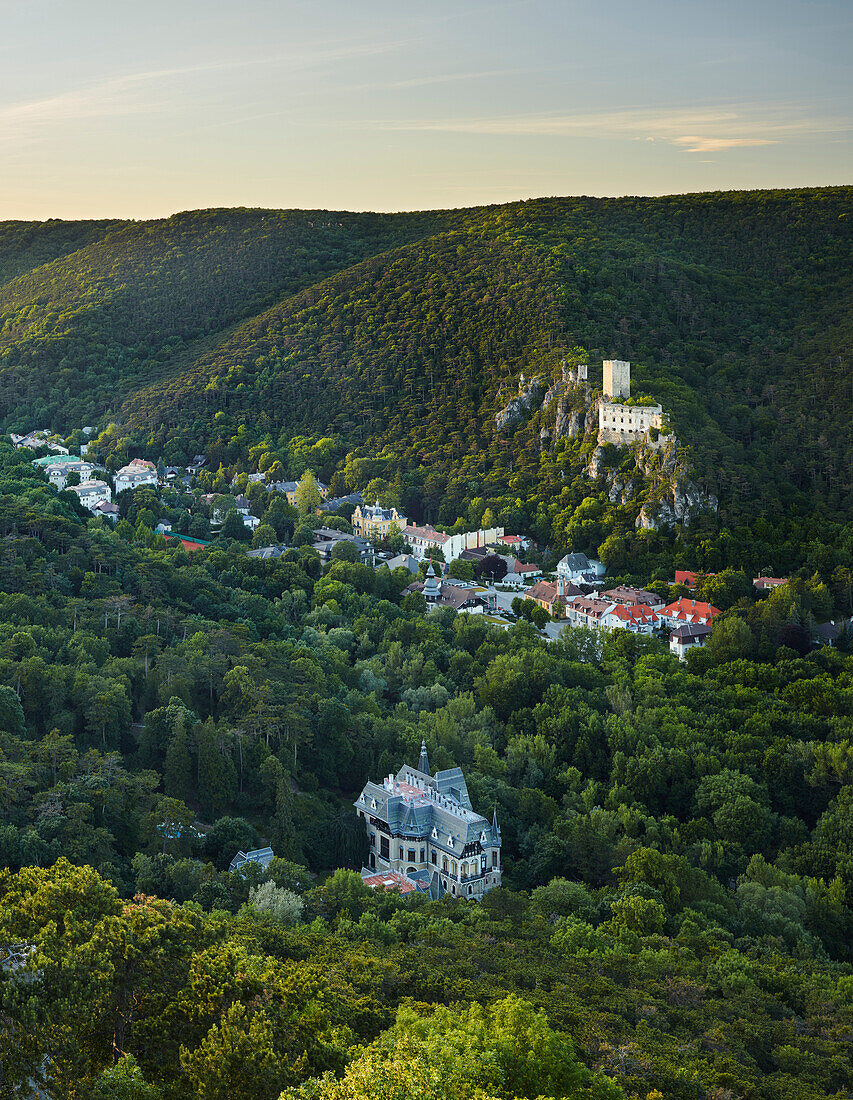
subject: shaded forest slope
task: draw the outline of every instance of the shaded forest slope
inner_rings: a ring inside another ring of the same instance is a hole
[[[25,416],[73,425],[109,412],[136,428],[182,436],[208,448],[235,436],[242,422],[280,436],[291,432],[337,434],[350,447],[392,447],[449,471],[463,453],[479,452],[487,462],[507,449],[530,466],[544,421],[538,413],[509,436],[495,429],[494,414],[515,390],[520,374],[558,378],[563,355],[579,345],[589,351],[594,372],[603,357],[625,357],[634,363],[635,390],[655,394],[670,412],[679,440],[692,446],[696,475],[724,500],[761,498],[770,482],[823,500],[834,509],[849,507],[853,445],[850,433],[851,189],[693,195],[654,199],[546,199],[489,208],[410,215],[363,215],[235,210],[193,212],[158,222],[129,224],[0,288],[0,405],[9,424]]]

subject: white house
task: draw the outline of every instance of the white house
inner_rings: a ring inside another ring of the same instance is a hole
[[[104,503],[111,503],[112,495],[108,484],[99,480],[86,480],[69,490],[75,493],[83,506],[91,511],[95,511],[97,505]]]
[[[146,485],[156,486],[158,481],[155,463],[140,459],[133,459],[129,464],[117,471],[114,481],[116,493]]]
[[[72,473],[77,473],[82,481],[89,478],[96,469],[95,465],[72,456],[66,461],[54,462],[48,468],[48,477],[50,484],[60,491],[66,488],[68,477]]]
[[[559,578],[573,584],[583,583],[593,583],[605,574],[606,568],[603,563],[597,560],[589,559],[584,553],[571,553],[564,556],[558,563],[556,572]]]
[[[249,514],[244,514],[242,518],[244,526],[253,532],[256,531],[259,526],[261,521],[256,516]]]
[[[682,625],[674,630],[670,636],[669,644],[671,652],[681,660],[683,660],[687,651],[692,648],[703,646],[711,635],[712,629],[710,624],[697,624]]]

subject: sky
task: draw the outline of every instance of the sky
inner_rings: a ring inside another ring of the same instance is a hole
[[[853,183],[853,0],[526,0],[522,2],[374,0],[169,0],[0,0],[0,220],[104,217],[157,218],[185,209],[232,206],[390,211],[479,205],[540,196],[654,194]]]

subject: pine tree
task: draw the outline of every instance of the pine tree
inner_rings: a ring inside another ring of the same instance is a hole
[[[167,795],[186,801],[190,796],[192,789],[192,762],[189,751],[185,712],[179,712],[168,747],[165,759],[164,778],[164,785]]]

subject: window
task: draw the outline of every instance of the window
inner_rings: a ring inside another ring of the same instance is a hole
[[[380,838],[380,853],[383,859],[389,859],[389,842],[388,838],[384,836]]]
[[[424,848],[420,848],[420,855],[419,862],[421,863],[425,862],[425,850]]]
[[[416,860],[416,852],[414,848],[408,849],[408,858],[409,862],[414,863]]]
[[[492,867],[497,867],[498,863],[498,855],[497,851],[492,851]]]
[[[431,861],[433,865],[437,865],[437,854],[433,851],[431,854]]]
[[[453,861],[451,865],[451,870],[453,875],[457,877],[458,871],[458,866],[456,862],[457,861]]]
[[[443,857],[442,862],[442,870],[445,872],[449,871],[448,870],[448,862],[447,857]]]
[[[398,857],[401,861],[405,858],[404,853],[404,849],[402,845],[400,845],[399,848],[399,857]]]
[[[375,848],[376,844],[376,838],[375,833],[371,833],[370,836],[370,846],[374,848]]]

